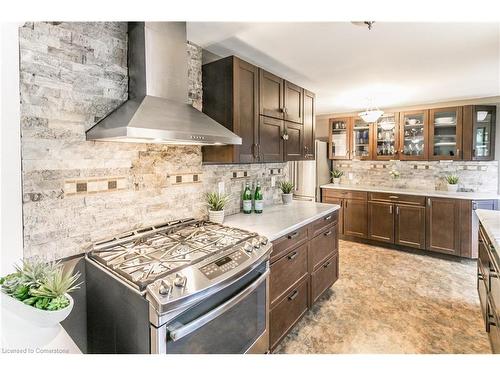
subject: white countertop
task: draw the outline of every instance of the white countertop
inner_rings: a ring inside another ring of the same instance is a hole
[[[349,190],[376,192],[399,194],[405,194],[422,196],[435,197],[449,198],[473,200],[485,200],[500,199],[500,195],[496,193],[466,192],[454,192],[435,190],[417,190],[401,188],[390,188],[373,186],[351,185],[326,184],[319,187],[327,189]]]
[[[250,231],[255,232],[266,237],[271,241],[276,239],[313,221],[339,209],[339,205],[294,200],[291,204],[287,205],[280,204],[271,206],[265,206],[262,214],[246,214],[240,213],[232,215],[226,217],[223,224]]]
[[[477,216],[485,231],[496,251],[500,257],[500,211],[477,209],[479,210],[475,210]]]

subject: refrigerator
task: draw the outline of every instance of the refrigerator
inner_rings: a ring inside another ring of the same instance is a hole
[[[295,188],[293,192],[293,198],[297,200],[303,200],[321,202],[321,197],[320,186],[330,182],[330,178],[331,162],[328,157],[328,145],[327,141],[315,140],[315,160],[299,161],[292,161],[288,162],[288,166],[290,181],[294,184]]]

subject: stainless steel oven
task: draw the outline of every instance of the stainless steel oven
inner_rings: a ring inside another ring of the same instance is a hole
[[[269,269],[266,261],[236,281],[178,315],[172,320],[159,327],[151,326],[151,353],[180,354],[209,354],[265,353],[269,346],[269,324],[268,320],[269,302]]]

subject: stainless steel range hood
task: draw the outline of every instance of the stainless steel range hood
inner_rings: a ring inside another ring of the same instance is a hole
[[[188,70],[186,40],[186,24],[182,22],[130,22],[128,32],[129,99],[86,132],[87,140],[148,143],[189,144],[216,145],[221,144],[242,144],[241,138],[203,113],[197,110],[187,103],[188,92],[187,90]]]

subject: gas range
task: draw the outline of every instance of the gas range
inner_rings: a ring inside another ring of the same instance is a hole
[[[88,254],[88,258],[97,263],[146,297],[152,304],[159,314],[172,310],[189,300],[196,300],[198,295],[219,282],[245,268],[269,252],[271,246],[266,238],[255,233],[210,222],[191,219],[187,219],[162,224],[124,233],[118,236],[96,243]]]

